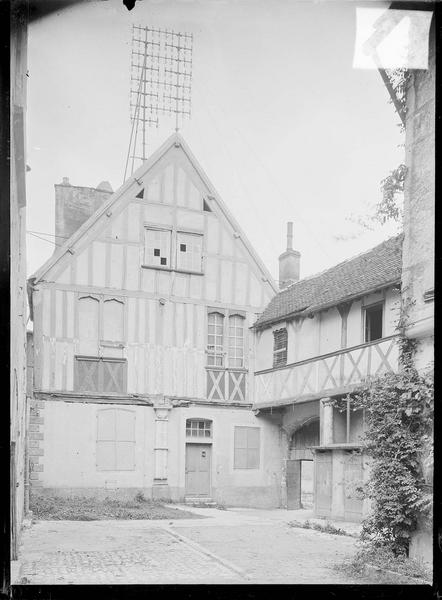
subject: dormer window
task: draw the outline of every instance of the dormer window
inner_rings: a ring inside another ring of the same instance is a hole
[[[287,354],[288,336],[286,327],[273,332],[274,338],[273,361],[273,367],[278,367],[283,366],[287,364]]]

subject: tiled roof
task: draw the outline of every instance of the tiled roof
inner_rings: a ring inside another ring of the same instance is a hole
[[[402,257],[402,244],[403,236],[400,234],[363,253],[336,265],[318,274],[296,282],[275,296],[255,323],[254,327],[261,327],[298,314],[308,314],[375,290],[400,281],[401,277]]]

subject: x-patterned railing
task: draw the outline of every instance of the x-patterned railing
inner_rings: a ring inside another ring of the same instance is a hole
[[[335,394],[344,393],[359,384],[368,377],[398,371],[398,355],[397,336],[389,336],[373,342],[366,343],[308,359],[277,368],[259,371],[255,373],[255,392],[254,405],[263,407],[281,404],[286,400],[291,401],[299,401],[303,399],[313,399]]]

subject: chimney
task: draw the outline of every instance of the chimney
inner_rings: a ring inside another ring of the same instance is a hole
[[[95,188],[75,186],[69,183],[69,178],[63,177],[61,184],[55,184],[55,233],[58,243],[64,243],[107,199],[111,196],[113,192],[109,182],[102,182]]]
[[[279,285],[280,289],[284,289],[293,283],[298,282],[300,275],[300,252],[293,249],[293,222],[287,222],[287,249],[279,257]]]

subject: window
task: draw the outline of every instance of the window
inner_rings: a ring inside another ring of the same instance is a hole
[[[124,337],[123,335],[124,315],[124,303],[116,299],[109,299],[104,301],[103,306],[103,332],[102,339],[109,341],[123,341]]]
[[[98,470],[135,470],[135,412],[122,409],[103,409],[97,411],[97,440],[96,465]]]
[[[119,298],[102,297],[102,295],[94,296],[87,295],[78,297],[78,335],[81,340],[97,340],[117,342],[124,342],[124,301]]]
[[[126,393],[127,383],[127,361],[123,359],[92,357],[84,357],[76,356],[74,364],[74,387],[75,391],[97,393]]]
[[[287,364],[287,341],[288,343],[287,329],[283,328],[273,332],[274,338],[273,361],[273,367],[283,366]]]
[[[148,266],[202,274],[203,247],[203,237],[202,233],[185,232],[179,232],[165,227],[145,227],[145,245],[144,266]]]
[[[169,230],[146,228],[145,233],[145,252],[144,263],[147,265],[161,267],[171,268],[170,260],[171,254],[171,231]]]
[[[372,306],[364,308],[365,316],[365,342],[370,342],[382,338],[383,334],[383,328],[382,324],[383,320],[383,304],[377,304]]]
[[[99,299],[91,296],[79,297],[78,312],[78,328],[79,338],[85,340],[98,340],[99,336],[99,313],[100,303]]]
[[[210,420],[206,420],[188,419],[186,422],[186,437],[203,438],[212,438],[212,423]]]
[[[224,363],[224,315],[217,312],[213,312],[208,314],[208,344],[207,348],[208,356],[208,365],[222,367]]]
[[[236,426],[234,429],[234,469],[258,469],[260,462],[259,451],[260,443],[260,429],[256,427],[250,427]]]
[[[202,244],[203,236],[198,234],[183,233],[179,232],[177,234],[177,250],[176,269],[181,270],[198,272],[202,272]]]
[[[231,315],[229,318],[228,345],[228,356],[229,366],[232,367],[242,368],[244,365],[244,317],[237,315]]]

